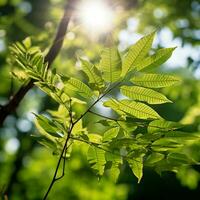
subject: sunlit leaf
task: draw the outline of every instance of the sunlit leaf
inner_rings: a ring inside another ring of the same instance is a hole
[[[119,129],[118,127],[114,127],[116,128],[112,128],[108,130],[104,133],[103,140],[103,142],[109,142],[110,141],[118,135]]]
[[[193,163],[194,165],[194,161],[191,160],[193,159],[190,159],[187,155],[180,153],[170,153],[169,155],[168,153],[167,160],[168,162],[174,165],[186,164],[190,164]]]
[[[172,54],[175,49],[176,48],[164,48],[159,50],[154,54],[155,55],[150,56],[143,60],[139,63],[138,62],[136,67],[137,71],[145,70],[149,69],[154,68],[161,65],[162,64],[170,58]]]
[[[140,155],[135,155],[137,156],[133,157],[133,159],[128,159],[128,161],[129,165],[132,170],[134,174],[138,179],[138,183],[140,182],[143,175],[143,160],[144,154],[138,154]]]
[[[167,87],[175,84],[179,82],[181,80],[177,77],[169,75],[157,74],[141,74],[143,75],[135,76],[130,80],[134,83],[134,84],[145,87],[152,88],[158,88]]]
[[[164,154],[159,153],[155,152],[154,152],[150,154],[145,161],[145,165],[150,165],[154,164],[159,161],[165,158]]]
[[[120,169],[119,168],[122,163],[122,157],[116,153],[112,152],[114,153],[106,152],[106,159],[107,163],[109,161],[111,162],[111,166],[109,170],[109,172],[111,179],[115,182],[116,182],[118,178],[120,173]]]
[[[133,116],[140,119],[157,119],[161,118],[156,111],[155,111],[150,107],[142,103],[129,100],[120,100],[118,104],[120,110]]]
[[[96,147],[92,146],[90,146],[88,150],[87,158],[89,163],[93,169],[97,172],[97,174],[101,176],[103,175],[106,162],[105,157],[105,151]]]
[[[109,48],[104,48],[101,55],[100,68],[102,71],[104,80],[105,80],[112,83],[113,82],[117,82],[115,81],[119,80],[121,72],[121,58],[117,48],[116,47],[113,47]]]
[[[71,93],[72,92],[73,92],[77,93],[83,97],[87,98],[91,98],[93,96],[93,92],[92,91],[86,84],[79,80],[74,78],[70,78],[65,85],[64,90],[67,94],[69,94],[70,97]]]
[[[174,122],[163,120],[155,120],[151,122],[150,121],[148,128],[148,133],[162,132],[166,132],[178,129],[182,127],[182,125],[176,122]]]
[[[85,60],[81,59],[82,67],[83,70],[88,77],[89,79],[89,83],[94,84],[97,88],[101,88],[104,87],[103,79],[102,78],[100,72],[95,66],[96,65],[94,65],[89,62]]]
[[[146,102],[150,104],[161,104],[170,102],[172,102],[168,99],[162,94],[151,89],[149,89],[137,86],[122,86],[121,89],[122,94],[134,100],[142,101]]]
[[[136,68],[137,64],[141,62],[143,59],[148,53],[151,47],[155,33],[154,32],[150,34],[146,36],[145,36],[142,38],[132,46],[130,47],[128,52],[125,58],[124,59],[122,66],[122,75],[120,76],[124,77],[127,73]]]

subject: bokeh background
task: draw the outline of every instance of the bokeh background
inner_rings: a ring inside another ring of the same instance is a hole
[[[183,82],[177,86],[162,90],[175,103],[157,107],[158,112],[167,120],[178,121],[185,124],[189,124],[187,131],[200,132],[200,82],[200,0],[195,0],[117,0],[104,1],[109,4],[115,14],[115,24],[112,31],[112,36],[115,44],[123,51],[143,35],[156,29],[157,33],[153,48],[177,46],[174,54],[166,64],[156,70],[176,74],[182,78]],[[50,181],[58,158],[52,155],[52,151],[45,148],[36,142],[31,136],[36,131],[33,122],[34,117],[32,112],[42,113],[49,109],[56,109],[56,104],[37,88],[33,88],[27,94],[14,114],[8,116],[0,130],[0,194],[7,186],[11,200],[37,200],[42,198]],[[183,167],[177,174],[167,172],[159,175],[150,169],[145,169],[143,179],[139,185],[128,167],[123,166],[118,182],[114,183],[106,176],[99,181],[88,165],[83,149],[76,147],[66,167],[66,176],[56,184],[50,195],[49,199],[64,200],[112,200],[181,199],[200,199],[200,166]],[[0,0],[0,105],[4,105],[20,86],[19,82],[15,81],[10,74],[15,68],[8,64],[9,52],[9,47],[13,42],[20,41],[31,35],[33,43],[39,46],[43,51],[47,51],[54,37],[57,26],[62,15],[66,0]],[[70,23],[69,30],[66,36],[63,48],[53,65],[59,72],[69,76],[76,75],[80,65],[76,59],[80,56],[86,56],[95,62],[99,59],[100,50],[105,45],[106,33],[99,34],[94,31],[95,27],[85,27],[81,21],[78,8],[76,13]],[[200,143],[195,143],[191,148],[197,158],[200,158]],[[89,125],[96,127],[95,123]],[[92,117],[88,116],[88,120]]]

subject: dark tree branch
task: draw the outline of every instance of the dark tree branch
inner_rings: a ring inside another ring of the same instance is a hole
[[[66,32],[67,32],[68,25],[73,12],[74,12],[75,6],[75,5],[78,0],[68,0],[67,4],[65,8],[64,14],[60,22],[56,36],[51,47],[49,51],[45,57],[45,62],[49,63],[48,64],[48,66],[49,68],[57,56],[60,51],[62,47]],[[29,83],[21,86],[21,87],[13,97],[12,96],[10,100],[5,106],[1,106],[0,109],[0,127],[2,126],[4,121],[8,115],[15,111],[18,106],[28,91],[32,88],[34,84],[34,80],[32,79],[28,82]]]

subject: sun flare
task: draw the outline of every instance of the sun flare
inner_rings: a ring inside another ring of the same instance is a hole
[[[105,1],[99,0],[88,0],[83,2],[80,6],[80,17],[81,21],[84,26],[84,27],[93,32],[98,33],[103,33],[111,31],[111,30],[113,26],[114,13],[112,9],[107,5]]]

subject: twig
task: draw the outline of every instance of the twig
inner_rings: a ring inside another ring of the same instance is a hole
[[[94,103],[90,106],[89,107],[75,122],[73,123],[75,124],[87,114],[91,109],[95,104],[96,106],[96,102],[97,103],[110,92],[115,88],[121,84],[121,82],[119,82],[116,84],[105,92],[106,93],[102,94],[103,95],[98,98],[97,99]]]
[[[69,129],[67,137],[61,153],[57,164],[56,167],[53,178],[44,197],[43,200],[46,200],[55,182],[61,178],[57,178],[57,175],[61,161],[63,157],[64,152],[67,151],[67,145],[70,138],[71,133],[74,125],[72,124],[70,128]]]
[[[68,147],[67,145],[69,140],[71,136],[72,131],[75,124],[74,122],[73,124],[72,115],[72,111],[73,113],[72,108],[71,101],[72,101],[70,97],[69,105],[69,109],[70,123],[67,134],[67,137],[61,153],[57,164],[56,169],[54,173],[53,179],[52,180],[44,197],[43,200],[46,200],[55,182],[59,180],[63,177],[64,177],[65,171],[64,173],[65,167],[65,162],[66,164],[65,156],[68,149],[71,146],[72,142]],[[64,159],[63,162],[63,169],[62,174],[61,176],[57,178],[57,174],[59,169],[62,158]]]
[[[60,177],[56,178],[56,182],[57,181],[64,177],[65,173],[65,169],[66,159],[66,155],[67,151],[72,144],[71,142],[69,145],[65,150],[63,158],[63,162],[62,175]]]
[[[71,98],[70,101],[70,107],[69,111],[70,121],[69,129],[67,133],[67,137],[61,153],[57,163],[53,178],[44,197],[43,200],[46,200],[55,182],[60,179],[60,177],[58,178],[57,179],[57,175],[60,165],[64,152],[67,151],[67,146],[68,142],[71,137],[72,132],[73,128],[75,125],[77,123],[88,113],[90,109],[94,106],[106,95],[110,92],[116,87],[120,84],[120,82],[118,83],[109,89],[100,97],[90,106],[89,107],[77,120],[73,122],[72,117],[72,113]],[[61,174],[61,178],[64,177]]]
[[[63,42],[65,37],[64,37],[67,31],[68,25],[73,12],[74,12],[74,7],[78,0],[69,0],[66,5],[63,17],[60,22],[56,36],[50,49],[45,58],[45,62],[49,63],[48,64],[48,66],[49,68],[57,56],[60,51],[62,47]],[[10,100],[8,103],[0,108],[0,126],[2,126],[4,121],[8,115],[15,111],[21,101],[24,97],[27,92],[32,88],[34,84],[34,80],[32,79],[27,83],[29,84],[22,85],[20,89],[17,92]]]

